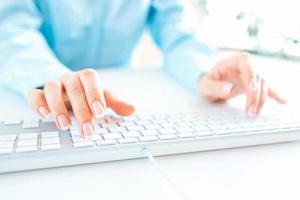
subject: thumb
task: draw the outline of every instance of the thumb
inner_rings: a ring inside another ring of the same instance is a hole
[[[106,90],[104,90],[104,94],[107,105],[107,107],[111,108],[113,111],[120,115],[125,116],[132,115],[135,111],[135,107],[117,98],[108,91]]]
[[[203,78],[200,83],[199,90],[200,94],[205,98],[211,101],[222,100],[229,98],[231,92],[233,87],[233,84],[229,82],[225,81],[219,81],[208,78]]]

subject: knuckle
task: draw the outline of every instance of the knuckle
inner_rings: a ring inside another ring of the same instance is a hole
[[[91,87],[88,92],[89,96],[97,98],[99,98],[100,94],[99,88],[96,86],[92,87]]]
[[[83,122],[84,121],[91,121],[92,119],[92,115],[89,109],[87,108],[79,108],[75,110],[76,115],[79,120]]]
[[[54,90],[61,87],[61,82],[60,82],[57,80],[53,80],[47,83],[46,84],[44,88],[46,91],[53,90]]]
[[[83,93],[82,89],[83,90],[81,85],[75,83],[73,84],[69,87],[69,89],[68,93],[75,96],[79,96],[83,94]]]
[[[65,83],[66,81],[70,79],[70,76],[71,78],[74,74],[74,72],[68,72],[64,74],[60,77],[60,80]]]
[[[37,91],[34,89],[33,89],[29,90],[29,92],[27,94],[27,98],[30,99],[34,98],[35,95],[36,97]]]
[[[36,101],[42,99],[43,95],[43,91],[35,89],[33,89],[29,91],[27,95],[27,98],[31,101]]]
[[[80,72],[82,75],[83,76],[87,78],[97,77],[95,76],[97,76],[97,72],[93,69],[87,68],[89,69],[85,69]]]

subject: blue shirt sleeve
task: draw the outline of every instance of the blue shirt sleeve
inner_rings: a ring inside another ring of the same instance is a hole
[[[155,42],[160,48],[164,55],[164,68],[166,72],[172,76],[172,77],[191,91],[196,92],[196,84],[199,77],[204,74],[206,70],[213,61],[217,52],[206,45],[199,36],[198,26],[196,19],[195,11],[189,1],[171,0],[154,0],[150,11],[148,20],[149,28]]]
[[[49,80],[56,79],[62,74],[70,70],[59,62],[49,47],[43,36],[39,30],[42,20],[36,7],[32,0],[5,0],[0,2],[0,84],[26,96],[30,89],[42,85]]]

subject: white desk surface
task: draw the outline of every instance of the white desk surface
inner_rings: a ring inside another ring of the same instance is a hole
[[[285,199],[292,200],[300,200],[300,142],[290,143],[205,152],[170,156],[156,158],[173,180],[190,199],[221,200],[219,199],[238,200],[281,200]],[[132,160],[59,168],[6,174],[0,175],[0,199],[52,199],[103,199],[107,200],[114,199],[146,200],[159,199],[178,199],[160,175],[147,159]],[[105,70],[100,72],[106,85],[112,88],[115,92],[134,103],[137,107],[139,113],[166,111],[176,111],[200,108],[204,105],[200,100],[192,96],[166,76],[158,71],[143,71]],[[297,104],[298,99],[296,91],[299,84],[298,78],[300,69],[297,63],[290,63],[269,59],[254,59],[259,69],[271,68],[272,73],[266,74],[272,84],[289,99],[289,106],[277,110],[275,104],[269,101],[266,110],[272,110],[276,112],[287,110]],[[0,93],[0,119],[17,118],[30,118],[34,116],[27,107],[26,102],[1,88]],[[243,98],[237,98],[229,103],[235,106],[244,105]],[[286,73],[287,79],[281,73]]]

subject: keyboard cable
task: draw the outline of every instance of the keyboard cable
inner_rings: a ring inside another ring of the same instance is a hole
[[[156,169],[157,169],[159,173],[165,180],[173,191],[179,198],[179,199],[184,200],[189,200],[189,198],[182,192],[174,181],[168,176],[167,172],[163,169],[159,163],[154,157],[151,153],[147,148],[143,148],[142,150],[142,154],[144,154]]]

